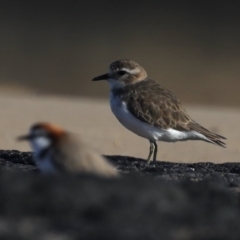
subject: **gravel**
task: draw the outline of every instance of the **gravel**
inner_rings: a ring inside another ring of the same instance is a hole
[[[0,239],[68,240],[73,239],[101,239],[112,240],[125,239],[188,240],[209,239],[213,240],[230,239],[240,239],[240,200],[239,196],[240,182],[240,163],[233,163],[215,164],[210,162],[189,164],[161,162],[147,166],[145,160],[122,156],[107,156],[112,163],[121,171],[121,177],[117,179],[106,179],[93,176],[81,175],[62,175],[56,176],[40,175],[32,160],[32,153],[15,151],[0,151]]]

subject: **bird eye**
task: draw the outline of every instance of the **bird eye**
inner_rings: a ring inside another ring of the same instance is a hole
[[[117,72],[119,73],[118,74],[121,76],[122,76],[127,72],[122,70]]]

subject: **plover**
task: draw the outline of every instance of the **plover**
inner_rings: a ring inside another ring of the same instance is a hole
[[[19,137],[18,140],[28,140],[34,152],[34,160],[39,169],[43,173],[55,173],[62,172],[94,174],[109,177],[118,175],[117,170],[104,158],[97,153],[85,143],[78,138],[76,138],[74,134],[70,133],[55,125],[48,123],[38,123],[31,126],[29,134]]]
[[[93,78],[92,81],[107,80],[110,86],[110,105],[112,111],[121,124],[134,133],[150,141],[150,148],[147,161],[149,163],[153,154],[153,160],[155,163],[157,156],[157,146],[156,141],[173,142],[191,140],[201,140],[218,145],[225,148],[225,143],[221,141],[226,138],[220,135],[211,132],[194,121],[187,113],[178,99],[168,90],[163,87],[155,80],[148,78],[145,69],[132,60],[124,59],[113,62],[110,66],[109,72],[103,75]]]

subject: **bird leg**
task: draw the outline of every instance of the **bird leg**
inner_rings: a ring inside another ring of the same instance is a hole
[[[157,158],[158,147],[156,142],[153,142],[154,146],[154,151],[153,158],[153,162],[156,162],[157,161],[156,157]]]
[[[148,156],[147,160],[147,164],[150,164],[151,158],[151,157],[154,151],[154,156],[155,154],[155,146],[156,148],[155,144],[157,143],[150,141],[149,155]],[[155,157],[156,159],[156,156]]]

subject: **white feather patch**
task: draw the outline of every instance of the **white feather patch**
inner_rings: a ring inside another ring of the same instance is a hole
[[[139,68],[132,69],[122,68],[121,70],[125,71],[133,75],[137,74],[141,71],[140,70]]]
[[[35,137],[35,138],[31,140],[31,146],[34,152],[37,153],[41,152],[44,149],[50,146],[51,142],[50,141],[47,137],[41,136],[37,137]]]

